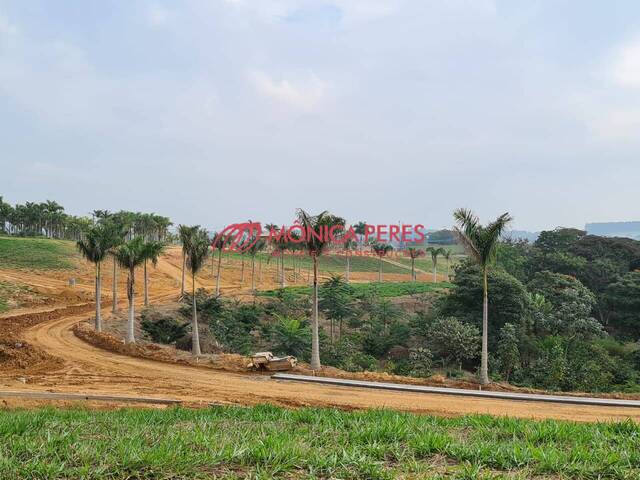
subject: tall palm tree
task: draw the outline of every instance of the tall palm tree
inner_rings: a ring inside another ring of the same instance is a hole
[[[389,252],[394,249],[391,245],[383,243],[373,243],[372,248],[376,254],[379,258],[379,263],[378,282],[382,282],[383,258]]]
[[[411,258],[411,277],[412,281],[416,282],[415,265],[415,259],[425,255],[425,251],[421,249],[413,247],[409,247],[407,250],[410,258]]]
[[[181,293],[181,297],[184,296],[185,284],[186,260],[186,252],[188,251],[190,242],[193,237],[200,227],[199,226],[195,226],[179,225],[178,229],[178,233],[182,247],[182,270]]]
[[[345,253],[346,260],[345,265],[345,282],[349,284],[350,278],[350,261],[352,250],[358,245],[354,239],[349,238],[344,241],[343,245]]]
[[[195,357],[201,355],[199,336],[196,298],[195,277],[204,265],[209,254],[210,242],[206,230],[202,229],[196,231],[190,239],[186,253],[187,261],[187,268],[191,271],[192,279],[192,306],[193,310],[192,321],[192,353]]]
[[[256,255],[266,247],[266,240],[262,238],[258,238],[255,242],[253,240],[251,246],[246,252],[251,256],[251,289],[254,293],[256,291],[255,276],[255,259]]]
[[[444,254],[444,249],[440,247],[429,247],[426,249],[429,253],[430,252],[432,260],[433,268],[433,283],[437,282],[437,261],[438,257],[440,254]]]
[[[113,229],[103,225],[99,225],[91,228],[81,240],[77,241],[76,245],[78,250],[84,258],[95,264],[95,328],[98,332],[102,331],[101,304],[101,265],[103,261],[115,242],[115,233]]]
[[[218,233],[214,233],[213,237],[214,239],[212,246],[213,249],[217,249],[218,253],[217,263],[216,278],[216,287],[215,291],[216,297],[220,295],[221,266],[222,262],[222,252],[227,244],[229,239],[224,237],[224,235],[219,235]]]
[[[450,279],[450,263],[453,251],[450,249],[445,249],[443,252],[443,257],[445,258],[447,265],[447,271],[446,276],[448,282]]]
[[[144,263],[146,256],[144,239],[141,237],[136,237],[132,240],[130,240],[117,247],[115,251],[115,255],[118,262],[121,267],[128,270],[127,287],[127,294],[129,307],[128,314],[127,334],[125,340],[126,343],[135,343],[134,325],[135,313],[135,268]]]
[[[320,233],[324,226],[329,227],[336,225],[344,225],[345,221],[341,218],[324,211],[314,216],[299,208],[297,212],[298,221],[305,231],[304,242],[301,243],[305,248],[312,259],[313,266],[312,313],[312,334],[311,367],[314,371],[321,369],[320,355],[319,334],[318,297],[318,262],[319,258],[325,251],[329,245],[329,239],[325,236],[319,236],[310,234],[311,231]]]
[[[144,271],[144,304],[146,308],[149,304],[148,293],[148,281],[147,264],[150,260],[155,268],[157,265],[158,259],[161,254],[166,246],[164,242],[152,240],[144,244],[145,257],[143,265]]]
[[[483,385],[489,383],[488,370],[488,271],[495,258],[497,245],[503,232],[512,220],[510,213],[505,213],[485,226],[481,225],[478,217],[469,210],[465,209],[459,209],[454,212],[454,218],[457,224],[455,231],[460,241],[469,255],[481,268],[483,272],[483,305],[482,344],[480,381]]]

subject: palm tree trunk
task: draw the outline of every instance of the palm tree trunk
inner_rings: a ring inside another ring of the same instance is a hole
[[[242,254],[242,258],[241,275],[241,284],[245,283],[244,282],[245,272],[245,261],[244,254]]]
[[[433,281],[434,283],[437,282],[437,278],[436,267],[437,261],[438,260],[434,261],[433,272]]]
[[[285,286],[285,277],[284,258],[284,250],[281,254],[281,263],[280,282],[280,288],[284,288]]]
[[[379,267],[378,278],[378,282],[382,282],[382,256],[380,256],[379,259]]]
[[[251,281],[251,288],[254,293],[256,289],[255,286],[255,256],[252,256],[252,261],[251,266],[252,270]]]
[[[101,267],[100,262],[96,262],[95,288],[95,314],[96,312],[95,321],[95,329],[98,333],[102,331],[101,306]]]
[[[199,335],[197,313],[196,299],[195,292],[195,272],[192,275],[192,300],[193,308],[192,331],[192,354],[195,356],[200,356],[201,352],[199,339]]]
[[[412,257],[411,260],[411,277],[413,282],[417,281],[416,280],[415,269],[415,258]]]
[[[346,266],[345,279],[346,283],[349,283],[350,279],[350,257],[348,252],[347,251],[346,258]]]
[[[484,269],[483,282],[483,312],[482,335],[481,371],[480,372],[480,383],[484,385],[489,384],[488,369],[488,274],[486,266]]]
[[[221,247],[218,251],[218,262],[217,266],[216,283],[216,296],[220,296],[220,283],[221,269],[222,253],[222,249]]]
[[[128,280],[128,298],[129,302],[128,317],[128,325],[127,332],[126,343],[135,343],[134,325],[135,311],[135,305],[134,274],[135,274],[134,269],[130,269]]]
[[[148,294],[148,281],[147,264],[147,260],[145,260],[144,263],[144,307],[148,307],[149,303]]]
[[[447,259],[447,282],[450,281],[450,261],[451,260]]]
[[[112,313],[116,314],[117,310],[117,292],[118,294],[117,287],[117,262],[115,256],[113,258],[113,271],[112,294]]]
[[[314,253],[313,258],[313,301],[312,324],[312,335],[311,368],[314,370],[320,370],[321,366],[320,360],[319,335],[318,301],[318,262],[317,257]]]
[[[184,251],[183,249],[182,260],[183,258],[182,267],[182,272],[181,291],[181,297],[185,296],[184,295],[185,285],[185,278],[186,260],[186,256]]]

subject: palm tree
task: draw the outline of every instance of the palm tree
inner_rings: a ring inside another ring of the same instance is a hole
[[[148,285],[147,262],[149,260],[151,261],[153,266],[156,267],[159,257],[165,248],[164,242],[152,240],[144,244],[145,255],[144,264],[144,305],[146,308],[149,304],[148,295]]]
[[[115,233],[113,229],[103,225],[99,225],[91,228],[81,240],[77,241],[77,248],[83,257],[89,261],[95,264],[95,309],[96,313],[95,322],[95,328],[98,332],[102,331],[101,306],[101,265],[103,261],[115,242]]]
[[[199,336],[197,313],[195,278],[196,275],[201,269],[205,263],[209,253],[210,243],[206,230],[202,229],[195,231],[188,244],[188,248],[186,253],[187,261],[187,266],[192,275],[192,306],[193,310],[192,325],[192,353],[195,357],[201,355]]]
[[[252,241],[251,247],[246,251],[251,257],[251,289],[254,293],[256,291],[255,280],[255,258],[258,252],[262,251],[266,245],[266,240],[262,238],[258,238],[255,242]]]
[[[345,269],[345,282],[349,284],[350,278],[350,259],[352,250],[356,247],[357,243],[354,239],[349,238],[344,241],[343,245],[345,253],[346,260]]]
[[[440,247],[429,247],[426,249],[429,253],[430,252],[432,260],[433,266],[433,283],[437,282],[437,261],[438,257],[440,254],[444,254],[444,249]]]
[[[512,220],[509,213],[502,214],[494,221],[485,226],[481,225],[477,216],[467,209],[459,209],[454,212],[454,218],[457,224],[455,231],[460,241],[469,255],[481,268],[483,272],[483,311],[482,334],[482,345],[480,379],[481,384],[489,384],[488,369],[488,271],[495,258],[497,244],[503,232]]]
[[[378,282],[382,282],[383,257],[390,251],[394,249],[391,245],[382,243],[373,243],[372,248],[376,254],[379,258],[379,263]]]
[[[305,247],[308,253],[312,258],[313,267],[312,314],[312,336],[311,359],[311,368],[318,371],[321,367],[320,357],[319,334],[318,299],[318,259],[324,252],[329,245],[329,239],[324,236],[313,235],[311,232],[321,232],[323,227],[330,227],[334,225],[344,225],[344,219],[330,214],[326,210],[314,216],[310,215],[302,209],[298,209],[297,212],[298,221],[305,231],[304,240],[301,244]]]
[[[407,251],[408,251],[409,256],[411,259],[411,277],[412,281],[416,282],[415,265],[415,259],[424,255],[425,255],[425,251],[424,250],[413,247],[409,247]]]
[[[447,265],[447,271],[446,276],[448,282],[450,279],[450,261],[453,253],[451,249],[447,249],[443,251],[443,257],[445,258]]]
[[[217,265],[216,278],[216,288],[215,292],[216,296],[220,296],[220,282],[221,274],[222,252],[227,244],[229,238],[225,238],[224,235],[219,235],[218,233],[214,233],[214,240],[212,244],[212,248],[217,249],[218,253]]]
[[[182,246],[182,272],[181,293],[181,297],[184,297],[185,283],[186,259],[186,252],[188,251],[190,242],[193,237],[200,227],[198,226],[193,226],[179,225],[178,229],[178,233]]]
[[[114,254],[120,266],[128,270],[127,289],[127,294],[129,307],[126,343],[135,343],[134,325],[135,311],[135,269],[145,261],[146,257],[145,244],[142,237],[136,237],[132,240],[130,240],[117,247]]]

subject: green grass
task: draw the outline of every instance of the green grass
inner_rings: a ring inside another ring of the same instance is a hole
[[[442,418],[381,410],[345,412],[328,409],[289,410],[268,406],[252,407],[218,407],[202,410],[128,410],[106,411],[68,410],[0,411],[0,479],[102,479],[303,478],[386,479],[399,478],[445,478],[468,479],[494,478],[635,479],[640,478],[640,426],[632,422],[588,424],[554,421],[537,421],[477,416]]]
[[[425,293],[452,287],[454,285],[446,282],[427,283],[423,282],[372,282],[370,283],[350,283],[356,297],[362,297],[370,294],[374,294],[378,297],[395,297],[408,295]],[[291,293],[302,295],[311,295],[311,287],[305,286],[288,286],[283,289]],[[258,292],[258,296],[264,296],[273,297],[277,295],[280,289],[275,289]],[[321,284],[319,289],[322,290]]]
[[[49,270],[54,269],[69,269],[74,268],[74,260],[77,256],[73,242],[56,240],[41,238],[26,238],[0,237],[0,268],[37,269]]]

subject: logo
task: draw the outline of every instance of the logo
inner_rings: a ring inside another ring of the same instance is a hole
[[[259,238],[262,232],[261,222],[246,222],[231,224],[218,233],[212,243],[212,248],[222,248],[238,252],[245,252],[255,245]]]

